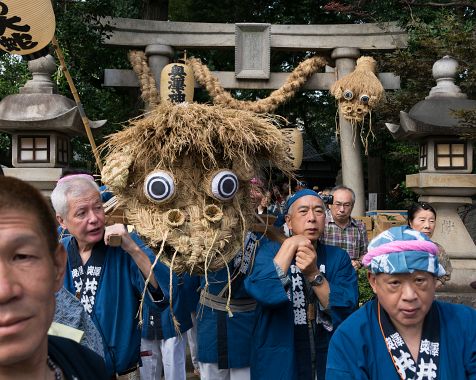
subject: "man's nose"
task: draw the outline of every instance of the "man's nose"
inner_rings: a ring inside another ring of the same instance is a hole
[[[412,301],[416,299],[416,293],[414,288],[412,284],[408,283],[403,283],[402,286],[402,296],[403,300],[408,301]]]
[[[313,221],[316,220],[316,216],[314,210],[310,209],[307,214],[307,218],[309,221]]]
[[[88,222],[91,223],[96,223],[98,219],[98,216],[95,210],[90,210],[88,214]]]
[[[0,263],[0,304],[4,304],[17,297],[21,294],[21,287],[16,275],[12,271],[5,263]]]

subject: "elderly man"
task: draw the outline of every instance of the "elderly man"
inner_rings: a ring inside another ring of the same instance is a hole
[[[324,229],[325,215],[324,203],[318,194],[312,190],[306,189],[294,194],[286,203],[286,222],[292,234],[281,246],[274,242],[265,242],[258,250],[251,275],[245,280],[246,291],[258,301],[251,356],[251,379],[297,379],[301,380],[314,379],[316,374],[318,379],[324,379],[328,343],[335,328],[355,309],[357,302],[357,279],[349,258],[346,252],[339,248],[320,244],[318,240]],[[312,352],[316,352],[316,369],[311,368],[314,360]]]
[[[425,235],[406,226],[392,228],[377,236],[371,243],[362,263],[369,268],[368,278],[377,299],[368,302],[341,325],[332,338],[329,350],[327,369],[327,380],[368,379],[380,380],[415,379],[423,380],[442,379],[476,379],[476,310],[465,306],[434,301],[437,278],[445,273],[440,264],[437,257],[438,249]]]
[[[71,234],[61,240],[68,254],[67,269],[64,284],[65,288],[78,297],[100,332],[103,339],[107,370],[110,377],[125,376],[130,379],[138,378],[140,359],[140,333],[138,315],[141,298],[151,307],[166,307],[169,284],[169,269],[158,262],[151,273],[151,266],[155,259],[154,253],[147,248],[135,234],[129,234],[124,226],[119,224],[105,227],[105,216],[99,189],[91,176],[84,174],[75,174],[60,179],[51,196],[57,219],[63,229],[67,229]],[[112,235],[120,236],[120,246],[111,246]],[[145,286],[147,278],[151,279],[148,286]]]
[[[91,351],[68,339],[46,336],[52,321],[55,309],[55,294],[62,286],[66,260],[66,254],[63,246],[58,244],[55,220],[50,208],[40,193],[30,185],[15,178],[0,176],[0,379],[89,379],[108,380],[103,360]]]
[[[361,258],[367,251],[368,240],[365,226],[362,222],[350,217],[355,203],[355,194],[353,190],[344,186],[338,186],[332,189],[331,194],[334,200],[330,206],[330,217],[327,218],[324,233],[321,239],[322,243],[337,246],[347,251],[352,262],[353,267],[358,270],[361,266]]]

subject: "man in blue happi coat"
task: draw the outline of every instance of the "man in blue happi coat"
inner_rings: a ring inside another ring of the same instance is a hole
[[[296,192],[286,203],[285,218],[292,235],[280,245],[274,242],[267,242],[259,249],[251,274],[245,281],[246,291],[258,301],[256,321],[254,326],[251,359],[251,379],[311,380],[317,376],[321,380],[325,375],[325,366],[328,343],[333,332],[337,327],[356,307],[358,295],[356,275],[347,253],[340,248],[319,244],[319,238],[323,231],[325,220],[325,206],[319,195],[313,190],[306,189]]]
[[[192,322],[189,305],[189,299],[193,297],[192,290],[195,278],[187,274],[179,275],[172,273],[173,277],[177,277],[177,287],[178,291],[172,295],[172,309],[168,306],[165,310],[159,311],[154,308],[144,307],[144,324],[142,328],[141,351],[142,366],[140,369],[141,378],[148,380],[161,380],[163,371],[165,380],[186,380],[186,338],[185,334],[192,326]]]
[[[255,317],[256,301],[251,298],[244,286],[244,280],[248,275],[260,241],[267,241],[267,239],[250,232],[246,237],[244,247],[228,265],[228,267],[201,277],[201,290],[199,303],[197,309],[197,328],[198,358],[200,370],[200,376],[202,380],[246,380],[250,379],[251,337]]]
[[[61,240],[68,254],[67,267],[63,286],[78,298],[98,329],[103,340],[106,366],[110,377],[138,378],[140,359],[140,334],[139,321],[137,317],[142,297],[150,307],[163,308],[167,305],[169,282],[169,269],[159,262],[149,274],[156,255],[133,233],[129,234],[124,225],[120,224],[105,227],[105,216],[99,189],[92,177],[86,174],[76,174],[60,179],[51,196],[52,203],[56,213],[57,219],[63,229],[67,229],[70,235]],[[120,237],[118,245],[112,244],[113,236]],[[147,288],[144,283],[148,277],[149,281]]]
[[[446,303],[434,300],[437,278],[445,274],[444,270],[438,262],[438,247],[423,234],[402,225],[383,232],[370,243],[368,253],[364,256],[363,263],[369,270],[368,279],[376,296],[374,300],[368,302],[350,317],[338,328],[331,341],[328,355],[327,380],[388,380],[411,379],[425,380],[448,379],[457,380],[476,379],[476,311],[466,306]]]

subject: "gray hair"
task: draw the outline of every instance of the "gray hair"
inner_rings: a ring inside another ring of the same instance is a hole
[[[355,203],[355,192],[350,188],[343,185],[338,185],[333,188],[330,193],[332,196],[338,190],[345,190],[350,192],[351,193],[352,201],[352,205],[356,204]]]
[[[288,209],[285,215],[285,216],[287,215],[291,216],[294,204],[294,202]]]
[[[72,175],[59,181],[57,185],[51,194],[51,201],[54,209],[57,214],[64,218],[68,212],[68,197],[79,197],[87,191],[90,190],[94,190],[100,193],[99,187],[92,178],[90,179],[83,177]]]

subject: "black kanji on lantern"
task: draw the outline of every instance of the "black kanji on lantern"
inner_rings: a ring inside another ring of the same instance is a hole
[[[39,43],[31,40],[32,36],[28,34],[24,33],[13,33],[10,37],[0,36],[0,44],[4,47],[6,51],[11,52],[25,50],[34,48]]]
[[[184,67],[180,65],[173,65],[169,74],[168,87],[170,91],[169,98],[172,102],[179,103],[185,101],[185,92],[184,94],[185,86],[185,75]]]
[[[0,1],[0,45],[2,45],[6,51],[11,52],[34,48],[39,43],[32,40],[32,36],[27,33],[12,33],[10,37],[3,36],[8,28],[9,29],[19,32],[26,32],[30,31],[30,25],[17,25],[22,21],[20,16],[16,16],[8,17],[8,6],[4,3]]]

